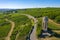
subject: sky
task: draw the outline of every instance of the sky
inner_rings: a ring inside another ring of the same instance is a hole
[[[6,8],[17,9],[30,8],[38,8],[51,7],[60,7],[60,0],[0,0],[0,8]]]

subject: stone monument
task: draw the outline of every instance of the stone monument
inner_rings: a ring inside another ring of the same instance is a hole
[[[44,18],[43,16],[42,25],[42,32],[43,30],[42,35],[46,35],[50,36],[50,34],[48,32],[48,17],[46,15]]]
[[[48,23],[48,17],[46,16],[47,17],[43,17],[42,25],[42,29],[43,31],[47,31]]]

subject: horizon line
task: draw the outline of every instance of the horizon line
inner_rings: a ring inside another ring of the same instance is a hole
[[[25,9],[36,8],[60,8],[60,7],[28,7],[26,8],[0,8],[1,9]]]

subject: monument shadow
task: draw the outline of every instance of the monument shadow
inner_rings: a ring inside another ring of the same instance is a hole
[[[52,35],[50,36],[46,35],[42,35],[42,33],[44,33],[43,29],[42,31],[41,29],[41,34],[39,35],[38,36],[38,37],[43,38],[48,37],[46,36],[50,37],[54,37],[53,36],[57,38],[60,38],[60,34],[56,33],[57,32],[52,31],[53,29],[48,28],[47,32]],[[57,30],[59,30],[58,28]]]

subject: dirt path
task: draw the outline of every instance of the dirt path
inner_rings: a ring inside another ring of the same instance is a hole
[[[17,40],[18,37],[20,33],[19,32],[16,36],[15,40]]]
[[[60,24],[57,23],[50,19],[49,18],[49,22],[51,22],[58,26],[60,26]],[[55,32],[60,32],[60,30],[52,30]]]
[[[34,28],[30,36],[30,40],[38,40],[36,35],[36,31],[37,27],[36,29],[38,20],[32,16],[27,14],[21,14],[27,16],[29,19],[33,19],[34,21]]]
[[[45,38],[41,38],[41,40],[49,40],[51,39]]]
[[[49,20],[49,21],[59,26],[60,26],[60,24],[57,23],[50,19]]]
[[[44,38],[39,39],[41,40],[57,40],[57,38],[53,37],[48,37]]]
[[[60,33],[60,30],[51,30],[58,33]]]
[[[10,36],[12,35],[13,30],[15,26],[15,23],[13,21],[6,19],[5,20],[11,23],[11,29],[8,34],[6,38],[4,39],[6,40],[10,40]]]

